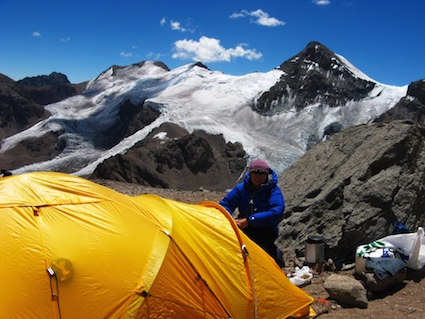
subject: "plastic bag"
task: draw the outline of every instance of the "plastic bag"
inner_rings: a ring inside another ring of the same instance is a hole
[[[290,281],[297,286],[302,286],[311,283],[311,278],[312,280],[313,276],[309,267],[307,266],[303,266],[302,268],[296,267],[295,269],[295,273],[289,274],[287,276]]]
[[[406,262],[406,267],[417,270],[423,268],[425,265],[425,242],[424,231],[422,227],[419,227],[417,233],[406,233],[388,236],[380,239],[368,244],[357,247],[356,254],[356,272],[360,272],[365,271],[364,266],[366,258],[398,258]]]
[[[404,234],[392,235],[382,238],[382,241],[386,243],[386,246],[400,253],[403,258],[406,262],[406,266],[409,268],[418,270],[425,266],[425,242],[424,231],[422,227],[419,227],[417,233],[410,233]]]

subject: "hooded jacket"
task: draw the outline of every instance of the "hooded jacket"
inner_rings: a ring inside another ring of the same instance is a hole
[[[272,226],[276,234],[278,234],[278,224],[283,218],[283,214],[285,207],[284,199],[281,190],[277,184],[278,178],[276,173],[270,169],[268,181],[260,186],[252,192],[250,186],[250,173],[246,174],[243,182],[237,185],[220,201],[220,205],[224,207],[231,215],[237,207],[239,211],[238,218],[247,218],[249,227],[255,228],[265,226]]]

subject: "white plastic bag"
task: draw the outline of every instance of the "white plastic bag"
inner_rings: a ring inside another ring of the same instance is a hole
[[[385,242],[387,247],[392,249],[396,251],[405,256],[406,266],[409,268],[418,270],[425,266],[425,242],[424,231],[422,227],[419,227],[417,233],[410,233],[404,234],[392,235],[382,238],[381,241]]]
[[[309,267],[307,266],[303,266],[302,268],[296,267],[295,269],[295,273],[289,274],[287,276],[288,278],[294,285],[299,286],[303,286],[310,283],[313,276]]]
[[[396,257],[401,259],[406,262],[407,267],[415,270],[422,269],[425,265],[425,242],[424,231],[422,227],[419,227],[417,233],[407,233],[387,236],[368,244],[357,247],[356,254],[356,272],[360,272],[365,271],[364,266],[366,258],[391,258]]]

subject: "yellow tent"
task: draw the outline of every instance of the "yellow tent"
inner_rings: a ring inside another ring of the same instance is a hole
[[[289,281],[281,270],[267,254],[241,232],[225,210],[215,203],[207,202],[194,205],[181,203],[151,195],[127,196],[81,178],[61,173],[39,172],[0,178],[0,284],[0,318],[91,318],[285,318],[293,314],[306,314],[313,299]]]

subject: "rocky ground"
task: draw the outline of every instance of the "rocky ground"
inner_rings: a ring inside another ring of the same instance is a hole
[[[301,288],[317,300],[311,305],[316,313],[318,318],[347,319],[381,318],[390,319],[409,318],[414,319],[425,318],[425,270],[421,271],[413,271],[409,270],[406,279],[401,286],[381,294],[370,295],[367,309],[344,307],[333,300],[329,299],[329,295],[323,287],[323,282],[335,271],[325,271],[318,273],[315,272],[311,283]],[[93,180],[95,182],[111,188],[128,195],[136,195],[148,193],[183,202],[195,204],[199,202],[208,200],[217,202],[226,194],[223,192],[213,192],[201,189],[197,191],[187,191],[153,188],[146,187],[141,185],[102,180]],[[285,252],[285,258],[286,268],[284,269],[285,273],[293,272],[296,265],[299,265],[300,261],[290,252]],[[336,272],[348,276],[354,276],[354,269]]]

